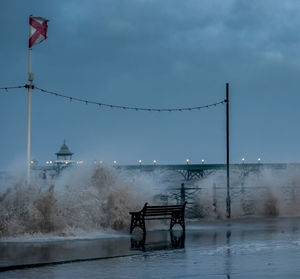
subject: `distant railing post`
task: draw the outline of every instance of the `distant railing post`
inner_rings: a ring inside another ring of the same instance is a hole
[[[181,203],[182,205],[185,201],[185,186],[183,182],[181,185]]]
[[[227,149],[226,147],[227,153],[226,163],[227,177],[227,188],[226,207],[226,214],[227,218],[230,218],[231,216],[231,206],[230,189],[230,185],[229,166],[229,83],[226,83],[226,143]]]
[[[217,184],[213,183],[213,209],[216,214],[217,211],[217,192],[216,185]]]

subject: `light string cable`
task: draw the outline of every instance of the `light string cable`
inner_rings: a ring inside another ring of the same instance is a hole
[[[23,85],[21,86],[15,86],[1,87],[0,90],[4,90],[7,91],[13,89],[17,89],[27,87]]]
[[[42,93],[59,97],[67,99],[71,101],[75,101],[80,102],[87,104],[91,104],[96,105],[100,107],[105,107],[126,110],[142,111],[155,112],[175,112],[190,111],[197,110],[214,107],[218,105],[220,105],[226,103],[226,100],[224,100],[214,103],[206,105],[193,107],[171,108],[154,108],[138,107],[126,106],[116,105],[104,103],[93,101],[88,100],[75,97],[64,95],[58,92],[51,91],[32,85],[32,89],[36,89]],[[23,88],[28,88],[29,84],[24,86],[6,87],[0,88],[0,90],[3,89],[7,91],[8,89]]]

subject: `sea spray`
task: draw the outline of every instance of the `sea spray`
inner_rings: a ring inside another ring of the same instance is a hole
[[[103,166],[77,167],[66,169],[57,177],[52,185],[45,185],[45,181],[37,179],[29,187],[18,180],[1,192],[0,197],[0,238],[27,236],[30,235],[40,237],[44,235],[76,237],[85,233],[121,231],[128,231],[130,219],[129,211],[140,210],[145,202],[153,204],[165,203],[170,204],[178,203],[182,201],[180,184],[184,182],[186,190],[185,196],[188,202],[188,207],[186,213],[187,218],[197,218],[220,219],[226,218],[226,170],[211,171],[199,179],[184,181],[182,175],[178,172],[170,170],[157,170],[150,172],[140,170],[129,170]],[[300,216],[300,176],[298,167],[291,166],[283,169],[268,167],[262,167],[257,171],[249,171],[240,167],[231,167],[230,178],[230,185],[232,218],[291,216]],[[152,225],[147,223],[147,229]]]
[[[233,218],[258,217],[295,216],[300,216],[300,182],[299,167],[291,166],[284,169],[269,168],[271,167],[262,168],[258,171],[247,171],[240,167],[232,167],[230,175],[231,214]],[[194,210],[199,217],[213,219],[226,218],[226,172],[222,170],[211,173],[206,177],[195,182],[193,186],[201,188],[200,193],[195,198]]]
[[[106,167],[89,167],[85,168],[76,168],[65,171],[57,180],[55,184],[47,187],[41,187],[37,182],[33,182],[29,187],[22,183],[17,183],[10,187],[0,196],[0,237],[5,237],[18,236],[24,234],[38,234],[71,235],[75,234],[79,231],[84,231],[127,230],[129,225],[130,219],[128,212],[136,209],[140,209],[145,201],[151,202],[155,192],[152,189],[151,179],[144,180],[142,176],[137,175],[129,176],[112,168]]]

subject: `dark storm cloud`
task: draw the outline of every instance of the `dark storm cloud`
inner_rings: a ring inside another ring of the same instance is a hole
[[[299,21],[300,4],[296,1],[255,1],[237,0],[223,1],[219,0],[207,1],[143,1],[139,0],[115,1],[4,1],[0,2],[1,50],[1,62],[2,82],[4,86],[26,81],[27,58],[28,14],[50,18],[48,40],[33,49],[33,69],[36,84],[51,90],[60,90],[67,94],[116,104],[150,106],[179,106],[200,105],[224,99],[224,84],[229,80],[232,90],[232,159],[237,162],[242,155],[253,161],[259,156],[268,161],[297,161],[300,156],[298,149],[299,134],[297,128],[299,93]],[[33,155],[42,160],[51,157],[63,139],[67,138],[78,156],[103,158],[109,161],[116,159],[134,163],[141,158],[150,162],[154,156],[164,162],[182,162],[187,156],[199,162],[203,156],[212,162],[224,162],[224,109],[191,114],[149,116],[115,111],[102,111],[89,107],[66,103],[56,99],[34,95],[33,104]],[[2,165],[25,151],[26,127],[26,97],[6,95],[1,102],[1,125],[4,132]],[[14,156],[5,151],[12,141],[15,147]],[[13,135],[11,129],[12,124],[15,129]]]

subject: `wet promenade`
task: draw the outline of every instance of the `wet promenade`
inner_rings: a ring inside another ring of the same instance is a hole
[[[0,242],[0,278],[143,278],[300,278],[300,218],[275,218],[273,219],[249,219],[245,220],[201,222],[189,223],[185,235],[176,230],[172,235],[169,231],[158,230],[149,232],[144,240],[141,235],[135,235],[133,239],[128,235],[123,235],[90,239],[41,241],[19,242]]]

